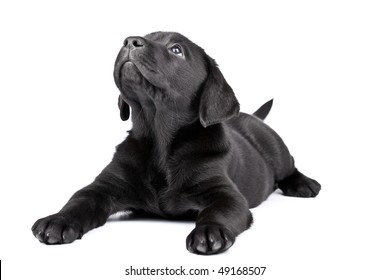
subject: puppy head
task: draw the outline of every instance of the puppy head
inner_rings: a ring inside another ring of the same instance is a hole
[[[232,89],[227,83],[214,60],[207,55],[204,50],[185,37],[177,33],[167,32],[155,32],[142,37],[127,37],[120,51],[115,63],[114,74],[115,81],[121,93],[118,104],[121,111],[121,120],[128,120],[130,113],[128,106],[136,105],[145,108],[164,108],[170,110],[181,110],[188,116],[199,119],[204,127],[224,121],[237,115],[239,111],[239,105]]]

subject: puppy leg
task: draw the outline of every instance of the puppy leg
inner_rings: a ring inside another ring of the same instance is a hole
[[[111,214],[121,210],[128,205],[132,205],[131,198],[137,197],[132,186],[133,182],[125,181],[118,176],[119,169],[112,173],[113,168],[109,165],[95,180],[92,184],[76,192],[61,210],[57,213],[38,220],[35,223],[32,227],[32,231],[35,237],[41,242],[47,244],[61,244],[70,243],[77,239],[81,238],[83,234],[92,229],[103,225]]]
[[[284,179],[278,183],[278,187],[282,190],[284,195],[288,196],[301,197],[313,197],[317,196],[322,186],[316,181],[300,173],[296,168],[295,171],[289,176]]]
[[[44,218],[40,219],[33,225],[32,230],[35,237],[41,242],[47,244],[59,244],[70,243],[77,239],[79,239],[88,231],[104,224],[109,216],[112,212],[113,205],[109,196],[109,195],[104,194],[104,187],[92,184],[91,185],[76,192],[65,206],[57,213]]]
[[[220,253],[230,248],[233,244],[237,235],[248,228],[252,222],[252,216],[249,210],[248,204],[244,197],[238,192],[234,186],[214,186],[209,188],[204,186],[199,189],[200,193],[195,194],[194,198],[200,202],[202,209],[197,217],[195,229],[190,233],[186,240],[186,245],[188,250],[193,253],[207,255]],[[198,200],[201,195],[201,201]],[[208,189],[208,192],[203,190]]]

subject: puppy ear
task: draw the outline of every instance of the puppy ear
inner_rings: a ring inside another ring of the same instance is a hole
[[[214,60],[210,59],[209,73],[200,96],[199,113],[200,122],[205,127],[228,120],[229,119],[238,115],[240,108],[239,102],[237,100],[233,91],[226,81]]]
[[[120,116],[123,122],[129,119],[130,113],[130,109],[128,104],[123,100],[121,96],[119,96],[118,99],[118,106],[120,110]]]

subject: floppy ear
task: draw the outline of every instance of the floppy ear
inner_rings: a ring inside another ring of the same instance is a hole
[[[200,96],[199,113],[200,122],[205,127],[228,120],[229,119],[238,115],[240,107],[232,89],[225,80],[222,74],[214,60],[210,59],[209,73],[204,85]]]
[[[124,101],[120,95],[119,94],[118,101],[118,106],[120,110],[120,116],[123,122],[129,119],[130,113],[130,109],[128,104]]]

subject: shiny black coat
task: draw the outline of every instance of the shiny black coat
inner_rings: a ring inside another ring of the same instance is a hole
[[[317,195],[321,185],[297,171],[290,153],[280,137],[263,122],[271,107],[272,101],[265,104],[253,116],[239,112],[239,104],[233,92],[215,63],[202,49],[178,33],[156,32],[143,37],[130,37],[126,39],[115,62],[114,77],[120,92],[118,103],[122,120],[126,120],[131,116],[133,127],[125,141],[118,145],[112,161],[91,184],[75,193],[60,212],[37,221],[32,228],[34,235],[42,242],[48,244],[71,243],[88,231],[104,224],[110,215],[119,211],[128,210],[174,219],[193,217],[196,221],[196,227],[187,238],[187,250],[199,254],[212,254],[226,251],[234,242],[236,236],[252,224],[252,216],[248,208],[260,205],[278,186],[287,195],[309,197]]]

